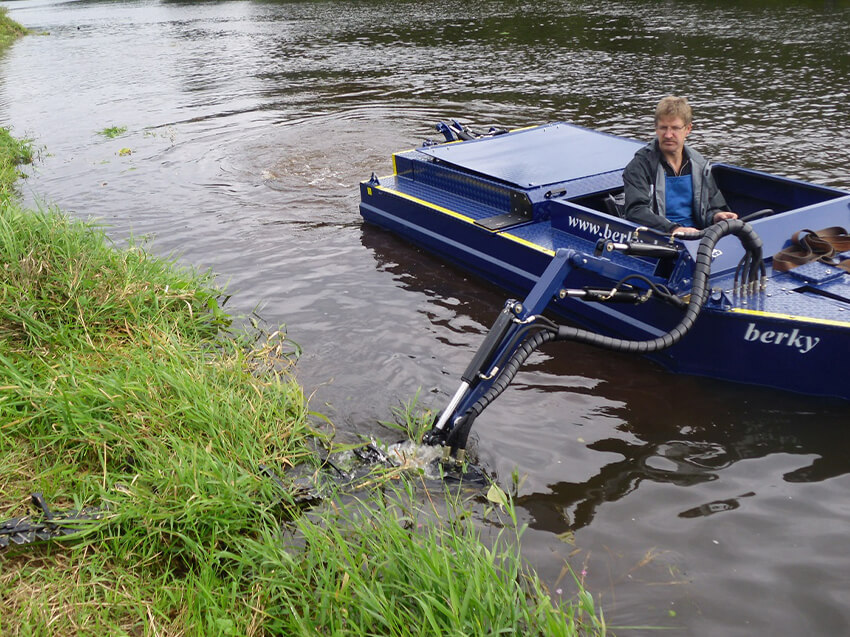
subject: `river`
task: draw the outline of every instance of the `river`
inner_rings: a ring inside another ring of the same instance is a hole
[[[238,314],[255,310],[271,325],[283,323],[304,352],[296,369],[316,411],[328,414],[341,438],[389,434],[379,423],[419,391],[422,405],[442,408],[506,294],[363,222],[358,215],[358,181],[392,172],[390,154],[438,137],[432,125],[451,116],[473,125],[514,127],[561,120],[649,140],[655,101],[667,93],[687,94],[696,111],[692,143],[712,159],[850,189],[850,7],[844,2],[761,0],[749,3],[544,0],[536,3],[359,0],[253,2],[29,0],[0,2],[12,18],[34,31],[0,58],[0,122],[44,150],[23,187],[26,200],[101,221],[118,244],[132,236],[158,253],[217,273],[234,296],[227,307]],[[553,595],[570,594],[570,581],[559,578],[567,561],[583,577],[613,626],[664,626],[673,635],[834,635],[850,633],[850,409],[847,405],[666,373],[643,360],[564,343],[536,354],[514,384],[477,422],[474,445],[481,464],[508,489],[513,471],[524,477],[518,499],[525,557],[551,586]],[[97,132],[113,125],[127,130],[114,140]],[[617,634],[655,634],[637,627]]]

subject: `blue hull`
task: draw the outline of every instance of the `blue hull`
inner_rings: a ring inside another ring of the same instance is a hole
[[[652,234],[608,212],[609,196],[622,192],[622,171],[641,143],[566,124],[553,124],[481,139],[426,147],[394,155],[394,175],[361,183],[360,211],[365,220],[391,231],[520,296],[529,292],[559,249],[587,255],[588,267],[572,269],[562,284],[567,288],[611,287],[625,276],[637,275],[684,296],[689,292],[696,245]],[[692,330],[676,344],[649,356],[672,371],[850,400],[850,385],[838,371],[841,353],[850,352],[850,274],[829,265],[813,262],[781,274],[768,267],[764,288],[746,293],[736,289],[734,272],[745,251],[733,236],[720,240],[711,268],[711,294]],[[766,258],[788,245],[792,234],[805,228],[850,227],[850,193],[726,165],[717,165],[713,172],[732,209],[742,214],[769,207],[774,213],[750,223],[763,241]],[[681,309],[664,303],[610,304],[555,298],[549,308],[571,322],[601,334],[632,340],[653,339],[671,328],[681,319]],[[599,257],[598,240],[621,241],[635,239],[680,247],[681,255],[674,263],[616,253]]]

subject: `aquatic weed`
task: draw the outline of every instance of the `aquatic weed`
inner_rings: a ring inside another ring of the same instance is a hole
[[[434,416],[431,410],[423,407],[419,404],[419,396],[421,389],[417,389],[416,393],[407,401],[392,409],[394,421],[381,421],[381,424],[390,429],[403,433],[407,438],[415,443],[420,443],[424,435],[434,423]]]
[[[115,126],[113,125],[97,131],[99,134],[110,139],[116,138],[124,134],[128,130],[126,126]]]

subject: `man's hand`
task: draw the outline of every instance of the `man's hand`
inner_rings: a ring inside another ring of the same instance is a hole
[[[738,215],[736,213],[728,211],[720,211],[715,214],[713,218],[713,222],[716,223],[722,220],[729,219],[737,219]]]
[[[690,234],[699,232],[699,230],[693,227],[680,226],[676,228],[672,231],[673,236]]]

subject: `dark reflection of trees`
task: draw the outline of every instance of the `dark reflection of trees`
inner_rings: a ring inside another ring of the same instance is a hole
[[[647,363],[639,381],[617,384],[623,378],[603,369],[610,382],[599,384],[599,390],[625,404],[618,411],[625,423],[618,428],[625,437],[603,439],[587,445],[589,449],[622,456],[583,481],[550,483],[548,492],[523,495],[516,502],[531,514],[530,526],[558,533],[588,526],[602,504],[618,500],[637,489],[643,480],[687,486],[715,480],[724,469],[742,460],[762,458],[775,454],[815,456],[809,465],[784,474],[781,478],[788,482],[818,482],[850,473],[850,458],[846,452],[850,438],[850,406],[839,401],[828,401],[700,378],[676,376],[653,368]],[[740,499],[753,493],[741,493],[735,498],[710,502],[678,513],[680,517],[700,517],[738,508]],[[562,359],[554,358],[548,371],[557,374],[551,367],[564,369]]]
[[[633,424],[628,427],[630,433],[644,438],[640,444],[613,438],[598,441],[588,446],[592,450],[620,454],[623,459],[607,464],[583,482],[560,482],[549,485],[549,492],[523,495],[516,502],[531,514],[530,526],[558,533],[588,526],[603,503],[616,501],[632,492],[645,480],[682,486],[690,486],[716,479],[722,470],[741,460],[760,458],[779,453],[813,455],[817,457],[810,465],[785,474],[782,478],[789,482],[815,482],[829,479],[850,472],[850,460],[846,454],[848,433],[839,421],[846,406],[838,406],[824,419],[833,421],[818,423],[819,417],[805,416],[794,422],[779,423],[767,420],[738,427],[730,423],[709,430],[690,428],[688,435],[668,439],[654,435]],[[739,499],[753,494],[744,492],[740,497],[706,503],[679,513],[679,517],[700,517],[737,508]]]
[[[622,456],[582,482],[559,482],[549,485],[549,492],[523,495],[516,502],[530,513],[532,527],[558,533],[587,526],[603,503],[616,501],[634,491],[644,480],[688,486],[715,480],[720,472],[740,460],[762,458],[775,454],[814,455],[812,463],[782,476],[788,482],[820,482],[849,472],[850,410],[847,404],[706,379],[669,374],[648,361],[630,355],[616,354],[573,344],[555,344],[546,350],[552,357],[534,368],[556,376],[582,375],[599,379],[594,391],[618,405],[608,414],[621,418],[623,438],[611,437],[589,444],[591,450]],[[461,300],[452,309],[482,325],[490,325],[508,294],[454,268],[382,230],[364,224],[361,240],[373,252],[379,267],[394,274],[402,289],[424,297],[427,304],[441,304],[448,298]],[[736,508],[741,495],[737,498],[706,503],[678,514],[683,517],[698,517]],[[529,417],[553,418],[551,414],[539,414],[531,404]],[[536,391],[564,391],[567,401],[569,391],[540,385]],[[435,327],[452,330],[444,321]],[[499,409],[497,401],[490,409]]]

